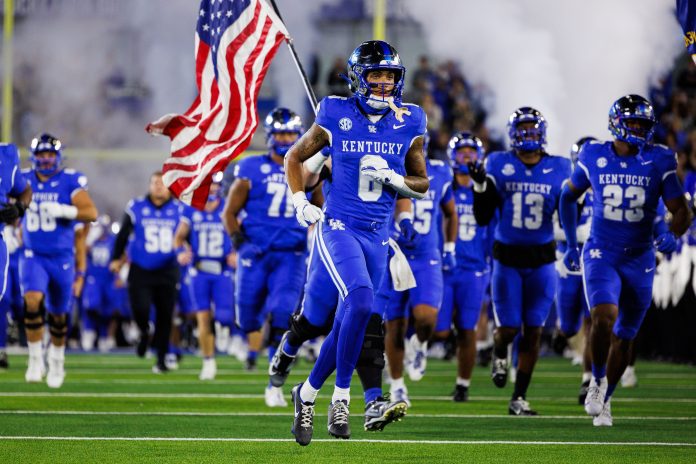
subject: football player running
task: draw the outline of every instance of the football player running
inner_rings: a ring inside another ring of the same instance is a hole
[[[291,192],[285,181],[284,159],[288,151],[303,133],[302,121],[297,114],[286,108],[276,108],[267,115],[264,124],[269,151],[266,155],[249,157],[242,160],[235,167],[235,180],[229,191],[223,215],[227,231],[231,236],[238,255],[236,276],[235,315],[237,324],[249,337],[248,367],[255,367],[257,353],[261,347],[261,337],[260,332],[267,314],[270,314],[270,331],[269,362],[273,356],[282,336],[289,326],[291,314],[299,302],[305,275],[305,268],[307,231],[295,220]],[[268,407],[281,407],[288,406],[281,389],[269,383],[265,390],[265,400]],[[244,216],[242,220],[237,219],[241,212]]]
[[[336,382],[328,416],[329,434],[341,438],[350,438],[349,420],[350,380],[360,354],[366,328],[373,310],[374,293],[381,283],[386,268],[389,238],[389,225],[397,195],[414,198],[423,198],[429,186],[422,147],[426,124],[426,114],[416,105],[397,106],[401,99],[405,70],[395,49],[384,41],[367,41],[357,47],[348,60],[348,76],[353,97],[326,97],[320,103],[315,123],[290,151],[286,159],[287,176],[298,221],[305,226],[318,222],[317,240],[320,257],[330,274],[343,302],[337,312],[332,329],[322,346],[319,357],[308,379],[293,389],[295,412],[293,430],[297,443],[309,445],[313,431],[314,403],[319,390],[330,374],[336,369]],[[302,163],[327,146],[331,146],[332,184],[324,211],[310,204],[305,195]]]
[[[640,95],[627,95],[618,99],[611,107],[609,113],[609,127],[614,139],[605,143],[593,142],[584,145],[580,152],[577,166],[562,192],[560,214],[568,245],[564,258],[567,269],[578,271],[582,266],[585,291],[592,318],[590,337],[592,356],[592,377],[585,403],[585,410],[593,419],[594,426],[612,426],[611,397],[627,365],[630,346],[638,331],[651,302],[655,265],[655,245],[658,250],[688,229],[692,216],[676,171],[676,155],[666,147],[651,143],[656,121],[652,105]],[[581,254],[576,235],[577,211],[575,203],[581,194],[590,187],[594,194],[591,232]],[[660,196],[672,216],[671,229],[653,240],[654,224]]]
[[[491,226],[477,226],[473,210],[473,185],[469,172],[468,164],[483,159],[484,154],[482,141],[470,132],[461,132],[451,138],[448,147],[450,162],[454,172],[454,180],[452,190],[458,221],[455,250],[456,254],[456,266],[444,271],[444,295],[435,330],[435,338],[440,339],[447,339],[453,323],[457,331],[457,376],[453,398],[457,402],[468,401],[470,383],[476,356],[476,327],[490,278],[488,244],[488,231]]]
[[[7,322],[7,313],[11,308],[11,299],[15,296],[11,290],[13,287],[9,281],[11,264],[10,257],[20,244],[14,235],[14,226],[24,214],[31,201],[32,193],[31,187],[26,181],[20,170],[18,148],[13,144],[0,144],[0,224],[3,233],[0,242],[0,299],[0,368],[8,368],[8,362],[5,350]],[[10,199],[15,199],[11,203]]]
[[[64,358],[67,329],[67,316],[71,308],[73,285],[77,277],[75,269],[75,222],[87,223],[97,219],[97,211],[87,191],[87,179],[83,174],[72,169],[62,167],[62,144],[57,138],[49,134],[42,134],[33,139],[30,147],[32,167],[25,172],[25,178],[32,188],[32,201],[22,221],[22,232],[25,247],[24,254],[20,259],[20,276],[25,302],[25,323],[29,352],[29,362],[25,377],[26,382],[41,382],[44,371],[42,344],[44,325],[44,312],[48,312],[47,316],[51,340],[48,350],[48,370],[46,381],[49,388],[59,388],[65,379]]]
[[[199,344],[203,358],[202,370],[199,376],[199,380],[215,380],[217,369],[215,358],[215,343],[212,326],[211,310],[214,306],[216,320],[222,321],[229,326],[233,318],[233,303],[234,287],[232,277],[233,254],[231,241],[224,228],[222,221],[222,213],[224,206],[221,196],[221,187],[222,173],[216,173],[210,188],[209,196],[203,211],[198,211],[189,207],[185,207],[175,234],[174,243],[177,253],[177,259],[180,265],[185,266],[191,265],[188,269],[190,280],[188,288],[181,289],[182,292],[189,292],[196,317],[198,332]],[[184,246],[187,241],[190,247]]]
[[[548,154],[545,150],[547,122],[538,110],[528,107],[521,107],[512,113],[507,124],[512,150],[492,153],[486,158],[485,167],[479,162],[469,163],[469,171],[474,183],[474,214],[478,224],[487,225],[500,208],[500,219],[495,228],[493,251],[493,269],[491,279],[493,307],[496,326],[494,338],[494,358],[492,364],[492,380],[497,387],[502,388],[506,385],[508,373],[508,346],[521,330],[519,345],[519,361],[515,385],[508,409],[510,415],[537,415],[526,400],[526,394],[539,353],[540,338],[543,326],[552,306],[556,289],[555,254],[553,215],[557,208],[561,187],[571,172],[570,161],[566,158]]]
[[[397,243],[406,256],[416,281],[416,287],[399,293],[393,289],[393,282],[389,274],[383,279],[378,298],[384,302],[384,311],[386,318],[386,351],[391,379],[390,392],[392,398],[410,403],[403,375],[404,363],[411,381],[420,381],[425,373],[427,357],[427,345],[434,331],[443,296],[443,269],[452,270],[456,266],[455,247],[458,226],[452,190],[452,168],[442,161],[428,158],[425,165],[431,186],[424,198],[406,202],[404,208],[397,204],[394,226],[398,239]],[[409,322],[410,313],[415,332],[406,342],[405,337]],[[440,251],[440,243],[444,217],[445,246]]]

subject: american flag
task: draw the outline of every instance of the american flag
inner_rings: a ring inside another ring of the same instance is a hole
[[[199,8],[195,42],[196,81],[199,94],[188,110],[183,115],[169,114],[146,126],[146,130],[152,134],[162,134],[171,138],[171,155],[165,162],[163,168],[163,181],[176,197],[185,203],[202,210],[206,202],[213,174],[224,170],[230,161],[242,153],[249,145],[258,123],[256,105],[258,93],[271,61],[279,46],[289,35],[281,20],[264,0],[202,0]]]

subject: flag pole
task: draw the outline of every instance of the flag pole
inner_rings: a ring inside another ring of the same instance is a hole
[[[289,49],[294,62],[302,80],[306,94],[312,106],[313,111],[316,115],[318,103],[316,96],[296,51],[294,45],[292,37],[286,38],[286,43]],[[271,5],[279,19],[284,23],[282,17],[275,0],[269,0]]]

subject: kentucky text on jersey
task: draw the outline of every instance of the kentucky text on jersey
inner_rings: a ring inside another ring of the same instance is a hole
[[[404,144],[402,143],[382,142],[359,140],[342,140],[342,151],[346,152],[363,153],[378,154],[401,155]]]
[[[552,186],[547,184],[532,183],[526,182],[505,182],[505,190],[511,192],[526,192],[546,194],[550,194]]]
[[[639,175],[623,174],[599,174],[599,184],[603,185],[606,184],[613,184],[617,185],[620,184],[627,185],[642,186],[646,187],[650,185],[651,178],[646,176]]]

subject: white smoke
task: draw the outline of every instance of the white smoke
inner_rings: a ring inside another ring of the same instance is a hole
[[[458,59],[467,78],[474,82],[482,82],[492,89],[496,99],[489,109],[488,126],[503,131],[509,114],[519,106],[533,106],[544,114],[549,124],[549,152],[566,153],[574,141],[586,134],[607,139],[607,113],[611,103],[623,94],[632,93],[646,94],[649,83],[667,71],[683,48],[680,30],[673,13],[674,3],[662,0],[586,0],[579,2],[540,0],[476,0],[438,1],[406,0],[409,11],[423,24],[430,48],[438,59]]]

